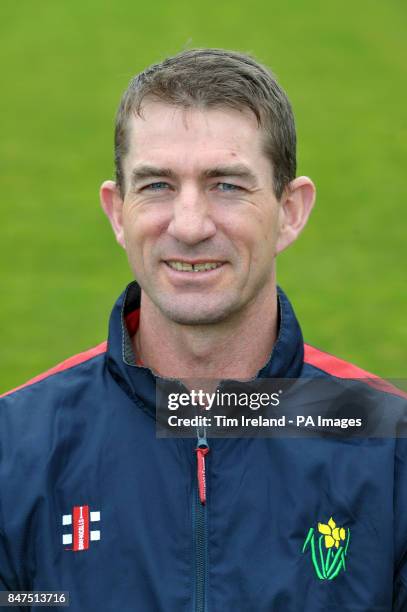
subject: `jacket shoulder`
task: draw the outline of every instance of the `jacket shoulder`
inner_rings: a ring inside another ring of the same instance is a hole
[[[44,372],[38,375],[19,386],[0,395],[0,399],[12,395],[22,390],[31,387],[42,381],[49,379],[62,372],[73,369],[86,362],[106,352],[107,348],[107,342],[105,341],[92,348],[72,356]]]

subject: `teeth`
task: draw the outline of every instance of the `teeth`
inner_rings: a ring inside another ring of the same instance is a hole
[[[218,264],[216,263],[203,263],[199,264],[194,264],[194,271],[197,272],[206,270],[210,270],[214,269],[218,267]]]
[[[216,262],[192,264],[176,261],[171,261],[167,262],[170,267],[178,271],[190,271],[199,272],[211,270],[215,269],[221,266],[223,264]]]

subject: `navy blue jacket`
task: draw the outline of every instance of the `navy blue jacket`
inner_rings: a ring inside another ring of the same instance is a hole
[[[20,388],[9,393],[0,400],[0,590],[61,590],[70,592],[70,611],[103,612],[372,612],[407,611],[407,446],[403,439],[246,438],[209,440],[210,451],[206,456],[206,505],[200,502],[197,489],[196,439],[157,439],[155,431],[155,377],[148,368],[136,366],[126,321],[135,321],[140,302],[140,287],[132,282],[113,308],[107,343],[71,359]],[[257,376],[273,378],[361,376],[359,369],[306,345],[291,305],[279,289],[280,324],[278,338],[270,359]]]

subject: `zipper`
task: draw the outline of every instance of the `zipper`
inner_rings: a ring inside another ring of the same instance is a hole
[[[197,458],[197,479],[198,491],[199,499],[202,505],[206,505],[206,479],[205,458],[209,451],[209,446],[206,437],[200,437],[198,433],[197,445],[195,450]]]
[[[210,449],[206,437],[205,428],[202,435],[197,429],[197,444],[195,449],[197,460],[197,470],[196,485],[193,489],[193,517],[195,567],[195,591],[194,612],[207,612],[206,603],[207,565],[207,519],[205,458]]]

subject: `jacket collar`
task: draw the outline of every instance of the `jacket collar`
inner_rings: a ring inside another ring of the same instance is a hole
[[[139,407],[153,415],[155,414],[155,387],[157,378],[149,368],[136,365],[132,344],[126,321],[130,320],[129,315],[140,308],[141,296],[141,289],[137,282],[133,281],[127,287],[114,306],[110,319],[107,355],[107,365],[110,372],[116,381],[126,393]],[[257,374],[257,378],[296,378],[300,376],[303,367],[304,357],[303,339],[300,327],[290,302],[280,287],[277,288],[279,307],[279,330],[277,339],[267,363]]]

